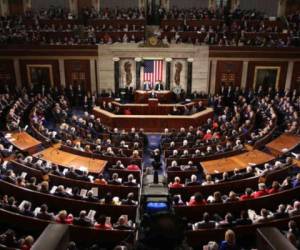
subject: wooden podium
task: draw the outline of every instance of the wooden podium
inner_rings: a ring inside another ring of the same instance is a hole
[[[158,111],[158,106],[159,102],[158,98],[149,98],[148,100],[149,112],[152,114],[156,114]]]

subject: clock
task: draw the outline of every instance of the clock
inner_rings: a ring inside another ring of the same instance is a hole
[[[149,36],[148,42],[150,46],[157,46],[158,44],[158,38],[155,36],[151,36],[150,38]]]

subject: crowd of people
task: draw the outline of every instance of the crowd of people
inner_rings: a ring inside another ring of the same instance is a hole
[[[190,225],[193,230],[203,229],[208,228],[234,228],[235,226],[248,225],[267,222],[276,219],[280,219],[292,217],[300,214],[300,205],[299,201],[294,201],[293,205],[289,205],[281,204],[278,206],[277,210],[273,211],[268,210],[263,207],[258,215],[254,210],[241,210],[240,216],[234,217],[229,211],[223,218],[217,215],[212,216],[207,212],[203,213],[202,220],[201,220]]]
[[[65,210],[61,210],[57,213],[50,212],[46,203],[43,204],[39,207],[32,207],[31,202],[25,200],[19,203],[14,197],[3,194],[0,201],[0,208],[9,211],[30,217],[34,217],[38,219],[53,221],[63,224],[70,224],[82,226],[87,227],[95,227],[96,229],[109,230],[115,229],[120,230],[132,230],[134,227],[134,223],[125,215],[120,216],[116,222],[112,223],[111,218],[102,214],[98,215],[95,219],[95,213],[88,213],[84,210],[80,211],[79,216],[75,217],[73,214],[69,213]],[[30,249],[31,244],[28,248],[20,248],[23,250]]]
[[[46,45],[46,44],[55,45],[101,44],[124,43],[138,43],[145,42],[145,24],[131,22],[133,21],[145,21],[145,14],[143,10],[131,8],[127,9],[102,9],[98,12],[93,8],[86,8],[81,10],[77,17],[62,8],[51,7],[47,10],[43,9],[37,12],[28,11],[24,16],[10,17],[1,17],[0,22],[1,31],[0,34],[0,44],[15,44],[26,43]],[[180,9],[174,8],[168,11],[160,7],[157,14],[161,21],[161,28],[156,34],[162,42],[166,44],[173,43],[193,43],[198,45],[203,44],[225,46],[282,47],[292,47],[299,46],[299,14],[289,15],[286,19],[288,23],[278,17],[271,21],[268,16],[255,10],[246,10],[236,9],[231,12],[224,11],[224,9]],[[189,24],[190,21],[198,21],[197,25]],[[171,22],[175,20],[180,21],[175,25]],[[60,20],[61,24],[52,21]],[[121,19],[122,23],[118,23]]]
[[[23,250],[29,250],[33,244],[35,239],[30,235],[20,237],[15,230],[11,229],[8,229],[0,233],[0,246],[3,248],[7,247],[8,248],[18,249]],[[2,203],[1,201],[0,207],[2,207]]]

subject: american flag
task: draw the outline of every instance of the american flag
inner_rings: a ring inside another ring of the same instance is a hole
[[[145,60],[144,63],[144,82],[146,81],[151,83],[152,84],[153,84],[158,81],[162,81],[163,71],[163,60]]]

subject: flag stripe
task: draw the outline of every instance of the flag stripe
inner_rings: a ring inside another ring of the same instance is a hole
[[[158,81],[162,81],[163,73],[163,60],[146,60],[144,66],[144,73],[143,77],[144,81],[147,81],[151,83],[151,85]]]

